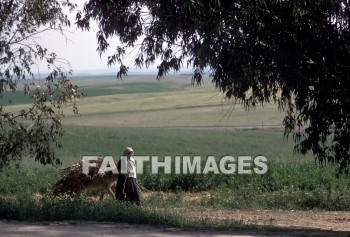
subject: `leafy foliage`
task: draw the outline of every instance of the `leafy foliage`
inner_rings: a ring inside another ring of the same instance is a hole
[[[68,103],[73,106],[73,111],[77,113],[77,99],[80,95],[76,88],[66,77],[70,72],[59,66],[64,62],[54,53],[50,52],[36,41],[37,37],[50,30],[57,31],[63,33],[63,28],[71,24],[62,10],[63,7],[75,8],[69,1],[43,0],[3,0],[0,4],[0,128],[0,170],[8,166],[11,162],[20,160],[25,155],[31,154],[38,161],[43,164],[60,164],[59,159],[54,155],[53,144],[59,145],[57,138],[63,135],[61,120],[64,116],[61,109]],[[11,101],[4,100],[4,95],[9,92],[16,93],[24,93],[28,98],[29,105],[11,108]],[[43,79],[37,78],[33,71],[38,61],[44,61],[51,72]]]
[[[350,102],[349,98],[350,72],[350,38],[349,25],[350,9],[349,2],[345,0],[333,1],[267,1],[261,0],[247,1],[211,0],[207,1],[193,0],[128,0],[114,1],[90,0],[84,6],[83,12],[77,13],[77,25],[83,29],[89,29],[90,21],[95,20],[98,24],[98,51],[103,54],[109,46],[108,41],[117,35],[120,44],[108,64],[122,63],[126,48],[136,48],[138,52],[134,60],[135,64],[140,67],[152,65],[157,58],[163,60],[158,67],[158,79],[162,78],[171,70],[179,71],[187,62],[187,67],[210,70],[213,84],[229,99],[238,101],[247,108],[270,102],[277,102],[286,115],[284,121],[286,135],[292,133],[296,143],[295,150],[303,154],[312,151],[322,165],[326,161],[339,162],[341,171],[346,171],[350,161]]]

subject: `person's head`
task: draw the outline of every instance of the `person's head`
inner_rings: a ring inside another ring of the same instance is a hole
[[[132,156],[134,152],[132,148],[130,147],[126,147],[123,152],[123,156],[127,156],[128,157]]]

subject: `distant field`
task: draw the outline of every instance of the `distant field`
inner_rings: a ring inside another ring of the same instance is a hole
[[[282,125],[283,114],[278,111],[277,105],[273,104],[267,105],[263,108],[259,106],[248,113],[239,105],[233,106],[231,102],[224,100],[223,95],[216,90],[208,79],[202,87],[190,87],[190,77],[181,77],[169,76],[165,80],[157,81],[151,77],[143,78],[139,76],[140,78],[129,78],[122,81],[113,81],[99,85],[91,86],[89,81],[86,86],[82,81],[80,89],[89,95],[79,102],[79,106],[80,116],[75,116],[68,113],[65,124],[70,125],[108,126],[157,127],[182,126],[255,126],[263,127],[267,125],[271,125],[278,126]]]
[[[268,104],[263,107],[258,107],[248,112],[240,105],[233,106],[231,101],[225,101],[222,94],[216,90],[207,78],[205,84],[200,87],[190,87],[190,77],[182,76],[168,76],[164,80],[156,81],[154,76],[138,76],[126,77],[123,81],[117,80],[112,76],[99,76],[76,78],[71,80],[78,85],[80,90],[87,95],[79,101],[79,115],[73,115],[69,106],[65,109],[66,117],[63,124],[70,125],[78,125],[119,127],[123,126],[142,127],[199,126],[257,126],[263,128],[269,125],[278,126],[282,126],[283,114],[278,111],[277,105],[273,104]],[[15,95],[9,94],[5,97],[13,100],[11,108],[15,111],[19,111],[27,100],[25,96],[20,93]]]

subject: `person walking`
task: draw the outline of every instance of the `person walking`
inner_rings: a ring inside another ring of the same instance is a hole
[[[123,152],[123,156],[119,161],[117,166],[119,174],[120,174],[117,181],[116,190],[116,199],[119,201],[125,201],[136,204],[137,206],[141,206],[139,184],[138,186],[136,171],[136,163],[132,155],[135,153],[131,147],[126,147]]]

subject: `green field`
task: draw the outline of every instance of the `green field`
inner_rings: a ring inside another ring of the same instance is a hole
[[[153,215],[155,208],[181,207],[202,208],[235,208],[321,210],[350,210],[350,182],[346,177],[335,178],[335,165],[327,164],[323,167],[316,164],[311,154],[304,156],[293,153],[293,141],[284,138],[281,127],[284,114],[280,112],[275,104],[268,104],[247,112],[240,106],[224,100],[223,96],[214,88],[207,78],[203,87],[190,87],[190,77],[173,75],[159,82],[152,76],[129,76],[121,82],[110,76],[73,78],[87,96],[79,101],[79,115],[73,115],[69,104],[65,109],[66,117],[64,121],[65,135],[61,142],[64,148],[56,150],[65,167],[79,161],[83,155],[97,155],[118,157],[126,146],[134,147],[135,155],[158,156],[199,156],[203,158],[214,156],[218,159],[225,155],[238,156],[265,156],[268,161],[268,171],[265,175],[185,174],[151,174],[148,162],[144,174],[139,175],[140,182],[150,191],[142,200],[145,210],[141,210],[143,218],[137,219],[130,214],[126,217],[116,217],[115,212],[128,212],[125,208],[117,207],[110,197],[101,204],[90,198],[97,193],[85,192],[82,197],[57,199],[51,197],[51,187],[55,180],[59,167],[47,167],[36,164],[30,158],[23,160],[21,170],[11,169],[0,174],[0,216],[10,219],[57,220],[68,219],[129,221],[137,223],[164,223],[178,226],[185,225],[178,217],[162,214]],[[18,111],[26,102],[20,95],[17,101],[7,109]],[[207,223],[204,225],[221,226],[221,223]],[[92,203],[102,208],[98,210],[91,208]],[[189,194],[196,197],[189,200]],[[80,209],[74,213],[71,208]],[[93,213],[87,218],[85,213]],[[190,222],[193,227],[199,224]]]

